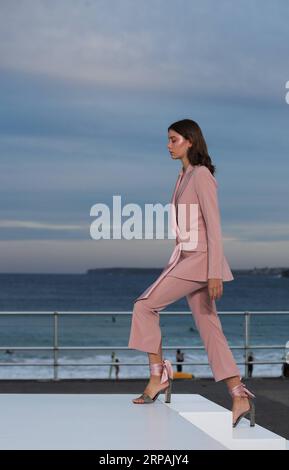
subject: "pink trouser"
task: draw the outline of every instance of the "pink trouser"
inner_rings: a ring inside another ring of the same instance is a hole
[[[242,377],[239,368],[238,368],[223,332],[221,323],[216,308],[215,300],[210,299],[206,281],[202,282],[198,281],[186,280],[174,277],[168,274],[154,289],[151,293],[148,298],[135,301],[132,315],[130,336],[128,346],[129,348],[143,351],[149,353],[158,353],[161,346],[161,332],[159,322],[159,311],[163,309],[168,305],[186,296],[188,304],[192,312],[198,331],[206,349],[210,366],[216,382],[234,376]]]

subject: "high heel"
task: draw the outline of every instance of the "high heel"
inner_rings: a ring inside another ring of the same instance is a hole
[[[138,404],[147,404],[155,402],[158,397],[160,393],[165,392],[165,403],[171,403],[171,395],[173,376],[173,369],[170,360],[164,360],[160,363],[150,364],[150,371],[151,375],[161,376],[160,384],[165,383],[167,380],[169,383],[167,387],[158,391],[153,398],[151,397],[145,392],[134,400],[142,399],[145,401],[137,403],[133,401],[133,403]]]
[[[256,396],[248,390],[242,382],[237,386],[233,387],[230,391],[231,396],[234,397],[244,397],[248,398],[249,403],[250,407],[249,409],[239,415],[236,420],[232,424],[233,427],[236,427],[242,417],[246,417],[248,414],[250,417],[250,425],[251,427],[255,426],[255,406],[252,399]]]

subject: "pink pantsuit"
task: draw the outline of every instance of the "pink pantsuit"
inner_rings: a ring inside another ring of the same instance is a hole
[[[171,200],[172,210],[171,222],[173,231],[176,235],[176,245],[167,265],[159,276],[140,296],[135,299],[128,347],[150,353],[158,353],[161,345],[161,333],[159,323],[159,311],[176,301],[185,296],[194,318],[196,326],[202,339],[207,352],[209,361],[215,380],[219,381],[232,376],[241,375],[223,332],[216,308],[215,300],[211,300],[208,291],[208,279],[215,278],[230,281],[234,279],[223,251],[222,235],[217,190],[217,181],[206,166],[189,164],[185,171],[180,171]],[[191,203],[195,204],[195,211],[192,215],[189,207]]]

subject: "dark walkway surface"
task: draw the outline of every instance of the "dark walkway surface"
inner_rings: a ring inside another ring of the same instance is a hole
[[[62,379],[57,381],[43,380],[0,380],[0,393],[56,393],[60,394],[79,393],[111,393],[116,394],[131,393],[137,396],[142,393],[147,383],[147,379]],[[252,378],[243,380],[248,389],[256,395],[255,401],[256,413],[256,423],[289,440],[289,379],[277,378]],[[215,382],[214,379],[175,379],[173,383],[172,394],[172,402],[174,393],[186,393],[199,394],[220,405],[231,410],[231,397],[224,382]]]

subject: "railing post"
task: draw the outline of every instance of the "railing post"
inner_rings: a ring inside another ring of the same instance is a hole
[[[244,339],[245,341],[244,345],[245,355],[245,377],[247,380],[249,373],[248,375],[249,369],[248,360],[250,344],[250,313],[246,311],[245,314],[245,325],[244,323],[245,331]]]
[[[54,359],[53,364],[53,372],[54,372],[53,376],[53,380],[58,380],[58,312],[54,312],[54,323],[53,327],[54,325],[53,331],[54,329],[53,338],[53,350],[54,356],[53,354]]]

